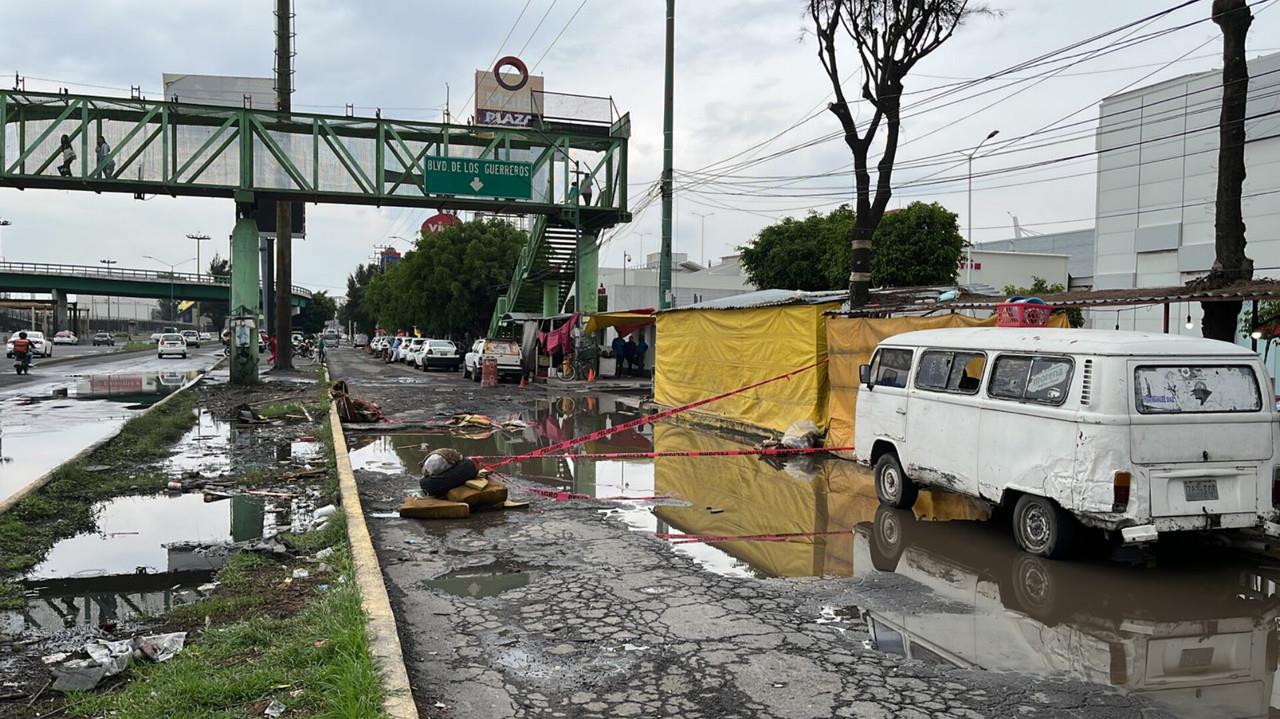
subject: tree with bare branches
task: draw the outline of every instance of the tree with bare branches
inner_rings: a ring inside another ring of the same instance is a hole
[[[855,222],[850,233],[851,254],[849,280],[850,304],[856,307],[868,302],[871,279],[872,236],[891,199],[891,180],[900,136],[902,95],[906,76],[918,62],[946,42],[965,18],[983,9],[972,7],[967,0],[806,0],[819,43],[818,55],[832,86],[834,100],[828,107],[842,125],[845,142],[853,154],[856,199]],[[873,114],[861,127],[842,85],[838,60],[843,39],[852,40],[861,64],[862,79],[860,97],[868,103]],[[876,184],[873,196],[869,159],[881,128],[884,132],[883,148],[876,166]]]
[[[1246,0],[1214,0],[1211,10],[1213,20],[1219,27],[1223,36],[1222,102],[1219,127],[1218,169],[1215,216],[1215,262],[1209,275],[1195,284],[1208,288],[1222,287],[1235,281],[1251,279],[1253,275],[1253,261],[1245,255],[1246,240],[1241,195],[1246,174],[1245,158],[1246,118],[1249,78],[1246,54],[1246,38],[1253,16]],[[1234,342],[1242,302],[1203,302],[1202,336],[1208,338]]]

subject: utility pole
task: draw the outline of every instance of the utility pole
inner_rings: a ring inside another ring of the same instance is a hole
[[[663,168],[661,182],[662,208],[662,232],[658,279],[659,309],[668,309],[671,305],[673,182],[673,115],[675,16],[675,0],[667,0],[666,9],[664,116],[664,135]]]
[[[699,217],[701,221],[700,243],[701,247],[701,261],[704,267],[707,267],[707,261],[705,249],[705,221],[706,217],[712,216],[716,213],[707,213],[693,212],[692,214]]]
[[[196,269],[197,281],[199,281],[202,275],[202,270],[200,250],[200,242],[211,240],[209,236],[203,233],[188,233],[186,237],[196,242]],[[201,316],[201,306],[198,301],[195,305],[195,312],[194,312],[196,328],[198,332],[202,327]]]
[[[4,257],[3,255],[2,232],[2,228],[13,225],[12,222],[6,219],[0,218],[0,261],[3,261]]]
[[[287,201],[277,201],[276,208],[277,257],[275,279],[275,333],[277,340],[276,369],[292,369],[291,320],[291,251],[291,204]],[[292,17],[291,0],[276,0],[276,32],[277,38],[276,57],[278,110],[285,114],[291,111],[292,75]]]
[[[107,305],[107,322],[109,326],[112,320],[111,307],[111,295],[106,295]],[[117,264],[118,260],[108,259],[100,259],[99,262],[104,265],[105,265],[109,274],[113,264]]]

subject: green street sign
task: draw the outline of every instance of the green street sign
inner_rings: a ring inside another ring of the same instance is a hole
[[[463,196],[480,196],[501,198],[532,199],[532,163],[522,162],[429,156],[425,160],[424,183],[427,194]]]

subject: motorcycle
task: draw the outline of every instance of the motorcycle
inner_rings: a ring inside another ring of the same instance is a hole
[[[20,375],[25,374],[29,374],[29,370],[31,365],[30,352],[15,352],[13,355],[15,361],[14,366],[16,373]]]

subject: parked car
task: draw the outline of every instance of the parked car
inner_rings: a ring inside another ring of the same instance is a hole
[[[465,354],[463,367],[464,377],[468,377],[477,382],[481,381],[482,367],[482,359],[487,356],[497,358],[499,381],[504,377],[520,377],[523,371],[519,344],[513,340],[505,339],[482,339],[476,341],[469,352]]]
[[[200,338],[199,333],[194,330],[184,330],[179,333],[185,340],[187,347],[194,348],[200,348]]]
[[[1258,528],[1269,534],[1277,533],[1275,502],[1280,486],[1276,447],[1280,440],[1280,422],[1264,367],[1254,351],[1230,343],[1175,335],[1075,329],[966,328],[909,332],[883,340],[868,364],[860,366],[855,431],[855,459],[875,467],[875,486],[882,505],[911,508],[921,487],[937,487],[1012,509],[1012,526],[1017,543],[1028,553],[1051,558],[1071,555],[1088,526],[1109,533],[1125,544],[1152,542],[1163,533]]]
[[[369,339],[367,335],[363,333],[357,333],[353,335],[352,344],[352,348],[359,348],[367,346],[369,342]]]
[[[341,339],[340,334],[337,330],[331,329],[326,329],[321,336],[321,340],[326,343],[326,346],[335,348],[338,347]]]
[[[419,355],[417,364],[425,371],[437,368],[441,368],[451,371],[456,371],[461,368],[463,359],[459,354],[456,346],[453,342],[446,340],[437,340],[433,339],[427,341]]]
[[[92,337],[92,345],[95,346],[103,345],[110,346],[115,346],[114,336],[106,332],[97,332]]]
[[[157,345],[157,356],[161,359],[168,355],[178,355],[183,358],[187,358],[187,344],[182,334],[170,333],[162,336]]]
[[[33,330],[19,330],[26,332],[28,340],[32,341],[33,349],[32,356],[48,357],[52,357],[52,343],[46,340],[42,332]],[[18,332],[13,332],[7,344],[7,357],[12,357],[13,345],[13,339],[18,336]]]
[[[393,360],[406,363],[412,366],[416,365],[417,361],[417,356],[425,345],[426,339],[417,337],[411,338],[403,338],[400,346],[396,349],[396,354]]]
[[[63,330],[55,333],[52,343],[56,345],[62,344],[69,345],[79,345],[79,338],[72,332],[68,330]]]

